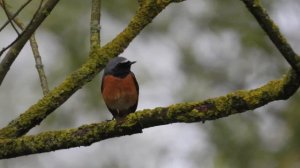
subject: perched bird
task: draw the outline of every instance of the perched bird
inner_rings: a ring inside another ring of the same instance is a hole
[[[123,118],[127,115],[136,111],[137,106],[138,102],[139,90],[139,86],[136,80],[134,73],[130,69],[132,64],[137,63],[134,61],[132,62],[123,57],[116,57],[108,62],[105,68],[101,86],[101,90],[103,98],[107,107],[112,114],[114,119],[118,120]]]

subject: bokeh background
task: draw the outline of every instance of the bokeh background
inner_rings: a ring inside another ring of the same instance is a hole
[[[122,55],[137,62],[132,69],[135,73],[140,85],[140,98],[138,109],[152,108],[180,102],[200,100],[222,95],[237,90],[254,88],[279,77],[288,70],[289,66],[247,10],[242,2],[238,0],[188,0],[182,3],[170,5],[134,40]],[[28,168],[37,167],[50,168],[54,167],[73,168],[87,167],[92,168],[217,168],[300,168],[300,93],[287,100],[274,102],[256,110],[204,123],[182,124],[174,124],[146,129],[141,134],[111,139],[99,142],[87,147],[81,147],[9,159],[0,161],[0,168]],[[70,1],[61,1],[36,33],[37,38],[50,88],[56,87],[70,72],[76,69],[87,59],[89,48],[89,24],[91,1],[74,0]],[[39,81],[30,47],[26,45],[12,67],[0,88],[0,126],[3,127],[42,97]],[[30,133],[34,134],[45,131],[77,127],[84,124],[104,121],[112,117],[106,108],[100,95],[100,86],[101,74],[86,85]],[[263,4],[296,51],[300,54],[300,0],[262,0]],[[127,24],[137,8],[137,2],[133,0],[103,0],[102,7],[101,34],[102,44],[108,42],[118,34]],[[0,47],[4,47],[15,38],[16,34],[10,26],[0,32]],[[19,16],[23,22],[28,23],[39,2],[34,0]],[[26,0],[7,0],[12,11]],[[6,21],[5,13],[0,9],[0,26]]]

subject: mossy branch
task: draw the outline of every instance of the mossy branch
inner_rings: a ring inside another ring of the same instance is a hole
[[[147,128],[167,124],[181,122],[187,123],[194,122],[203,122],[209,120],[213,120],[225,117],[233,114],[240,113],[260,107],[277,100],[287,99],[296,92],[300,84],[300,78],[294,71],[290,71],[287,75],[278,80],[271,81],[259,88],[247,91],[245,90],[237,91],[224,96],[219,97],[197,102],[183,103],[175,104],[168,107],[160,107],[153,109],[148,109],[136,112],[129,115],[122,122],[118,123],[115,120],[92,124],[82,126],[78,128],[59,131],[53,131],[41,133],[36,135],[24,136],[19,138],[5,139],[0,139],[0,157],[1,159],[21,156],[31,154],[40,153],[80,146],[87,146],[93,143],[110,138],[139,133],[141,133],[143,128]]]
[[[19,137],[25,134],[33,127],[37,125],[50,114],[61,105],[79,89],[85,84],[93,79],[104,67],[110,58],[115,57],[122,53],[132,40],[139,34],[141,30],[153,20],[166,6],[172,2],[171,0],[157,1],[152,1],[152,0],[140,7],[128,25],[118,36],[101,48],[94,47],[91,52],[86,62],[77,70],[72,73],[59,85],[52,90],[45,96],[27,110],[17,118],[11,122],[7,126],[0,130],[0,138],[14,138]]]
[[[261,5],[259,0],[242,0],[250,12],[256,19],[259,24],[266,33],[271,40],[275,45],[280,52],[293,69],[300,75],[300,58],[295,52],[285,38],[280,31],[278,27],[275,23],[270,17],[266,11]]]

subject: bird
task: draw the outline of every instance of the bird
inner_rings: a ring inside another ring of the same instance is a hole
[[[121,120],[129,114],[135,112],[138,104],[139,91],[139,87],[138,83],[134,74],[131,70],[131,66],[137,61],[130,61],[123,57],[117,57],[110,60],[107,64],[104,70],[104,73],[102,78],[101,89],[102,96],[107,107],[113,116],[113,119]]]

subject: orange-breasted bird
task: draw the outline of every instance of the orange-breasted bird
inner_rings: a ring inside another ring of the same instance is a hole
[[[130,69],[132,64],[137,63],[134,61],[132,62],[123,57],[116,57],[108,62],[105,68],[101,86],[101,90],[103,98],[107,107],[112,114],[114,119],[118,120],[123,118],[127,115],[136,111],[137,106],[138,102],[139,92],[139,86],[136,79],[134,73]]]

